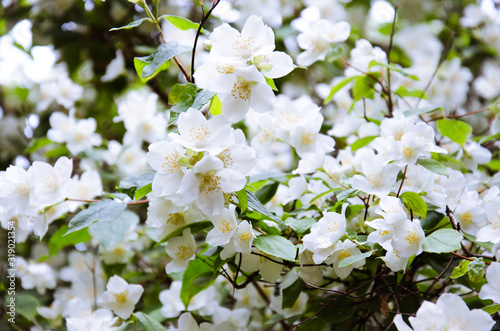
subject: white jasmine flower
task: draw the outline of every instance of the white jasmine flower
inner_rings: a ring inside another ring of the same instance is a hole
[[[180,114],[177,123],[179,134],[170,133],[168,139],[180,144],[186,148],[196,151],[209,151],[213,153],[219,153],[233,142],[232,133],[230,125],[223,116],[217,116],[208,120],[205,117],[200,111],[190,107],[187,111]]]
[[[202,323],[198,326],[198,324],[195,319],[194,319],[190,313],[184,313],[179,317],[178,322],[178,326],[177,328],[173,327],[168,328],[167,330],[172,331],[216,331],[215,326],[211,324],[206,322]]]
[[[305,51],[298,55],[297,62],[299,65],[308,66],[319,60],[324,60],[327,53],[331,48],[331,44],[347,40],[350,34],[350,25],[346,22],[340,22],[333,25],[329,20],[321,19],[313,23],[308,31],[300,34],[297,38],[298,45]]]
[[[74,298],[68,301],[66,324],[68,331],[84,331],[88,330],[111,331],[115,329],[113,325],[117,322],[117,318],[113,316],[112,312],[107,309],[101,308],[94,311],[92,309],[89,301],[79,298]]]
[[[182,236],[172,238],[167,241],[167,245],[165,247],[167,253],[173,260],[167,264],[165,269],[167,273],[175,272],[179,272],[185,270],[190,261],[194,259],[196,254],[196,243],[193,236],[191,234],[190,229],[185,229],[182,234]]]
[[[343,242],[338,241],[332,254],[326,261],[327,264],[332,264],[334,270],[338,277],[342,279],[346,278],[350,274],[354,268],[359,268],[365,264],[365,258],[357,261],[351,265],[346,267],[339,267],[339,263],[346,258],[357,255],[362,253],[352,241],[347,239]]]
[[[399,256],[406,257],[410,257],[422,253],[423,249],[422,247],[425,236],[420,223],[420,220],[414,218],[413,221],[407,219],[397,223],[394,230],[391,244],[397,251]]]
[[[311,227],[310,233],[304,236],[303,240],[304,248],[312,252],[313,252],[313,261],[317,264],[322,263],[327,257],[333,253],[335,243],[345,234],[346,226],[345,211],[348,204],[344,204],[342,208],[342,214],[331,212],[326,212],[320,220]]]
[[[416,316],[409,318],[410,323],[415,331],[427,329],[437,329],[462,330],[473,329],[477,331],[486,331],[491,329],[495,323],[489,314],[480,309],[476,309],[470,310],[461,297],[455,294],[446,293],[441,295],[436,304],[426,301],[422,305],[417,312]],[[398,314],[394,320],[396,326],[399,331],[411,331],[412,329],[402,320],[402,315]]]
[[[146,155],[147,160],[150,165],[156,172],[153,180],[152,187],[153,192],[157,195],[164,196],[170,195],[176,192],[179,188],[184,175],[184,171],[179,161],[179,159],[186,156],[186,153],[183,147],[178,143],[160,141],[149,145],[149,151]]]
[[[228,243],[231,239],[236,233],[237,229],[237,219],[235,213],[236,205],[230,205],[228,209],[224,208],[220,214],[211,216],[210,219],[214,226],[214,228],[208,233],[206,237],[206,241],[209,245],[216,246],[222,246]]]
[[[362,172],[364,176],[358,175],[353,176],[350,183],[352,187],[360,190],[368,194],[374,194],[378,196],[386,196],[391,192],[392,188],[396,181],[399,170],[399,167],[393,164],[385,164],[384,160],[380,157],[374,157],[370,159],[366,159],[362,161]]]
[[[492,262],[486,271],[486,276],[487,284],[483,285],[479,293],[479,297],[484,300],[489,299],[493,300],[496,303],[500,303],[500,263],[496,262]]]
[[[223,249],[220,254],[221,259],[226,259],[232,256],[237,252],[243,253],[250,251],[253,241],[256,236],[254,232],[251,224],[247,221],[242,221],[238,226],[238,228],[235,234],[231,239],[229,243],[225,245]]]
[[[32,189],[30,182],[30,178],[27,171],[19,166],[10,165],[6,170],[0,172],[0,205],[7,209],[10,213],[15,214],[25,211],[28,207],[29,203],[30,193]]]
[[[98,304],[113,311],[117,315],[123,319],[127,319],[132,313],[144,290],[141,285],[129,284],[119,276],[116,275],[111,277],[106,287],[107,290],[99,296],[97,300]]]
[[[65,157],[61,157],[56,162],[53,167],[47,163],[39,161],[35,161],[29,169],[28,172],[33,188],[30,194],[30,202],[34,204],[51,204],[60,202],[66,198],[68,193],[69,187],[71,183],[70,178],[73,166],[72,160]]]
[[[208,215],[215,215],[222,212],[224,205],[224,193],[230,193],[238,191],[244,187],[246,180],[242,174],[232,169],[223,168],[223,162],[218,158],[212,155],[208,155],[194,165],[194,167],[187,172],[181,182],[180,188],[177,192],[185,204],[195,200],[201,211]]]

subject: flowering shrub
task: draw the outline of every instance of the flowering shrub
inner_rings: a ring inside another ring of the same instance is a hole
[[[500,328],[500,162],[498,158],[500,143],[500,2],[491,0],[389,2],[384,0],[196,1],[3,0],[0,18],[0,164],[0,214],[3,238],[1,267],[5,274],[0,291],[5,298],[0,329],[22,330],[352,330],[488,330]]]

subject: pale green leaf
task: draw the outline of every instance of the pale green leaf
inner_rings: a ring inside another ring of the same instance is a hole
[[[471,261],[467,260],[461,260],[458,266],[454,268],[454,269],[450,277],[451,279],[455,279],[461,277],[466,274],[468,270],[468,266]]]
[[[146,331],[165,331],[165,327],[162,326],[159,322],[155,320],[151,317],[141,312],[135,312],[134,315],[144,327]]]
[[[448,253],[457,250],[461,248],[460,244],[463,237],[460,233],[455,230],[447,228],[448,229],[441,229],[434,232],[430,235],[425,238],[423,244],[423,250],[427,252],[434,253]]]
[[[131,29],[136,27],[140,25],[145,21],[153,22],[152,21],[152,20],[148,18],[145,17],[134,21],[124,26],[113,28],[108,31],[113,31],[127,29]]]
[[[285,260],[291,261],[295,261],[296,252],[296,248],[290,241],[283,237],[279,235],[269,234],[257,236],[253,242],[255,246],[263,252],[267,254],[281,258]]]
[[[441,163],[440,162],[430,158],[418,158],[417,163],[425,168],[430,171],[440,175],[445,175],[443,176],[449,177],[448,172],[445,166]]]
[[[91,224],[88,228],[89,232],[93,238],[97,238],[102,245],[107,249],[111,246],[120,242],[124,240],[125,236],[131,229],[135,225],[139,223],[139,216],[133,212],[125,210],[115,220],[108,222],[98,222]]]
[[[67,234],[84,228],[96,221],[105,222],[109,222],[114,220],[119,217],[126,207],[128,205],[124,202],[107,199],[105,199],[95,203],[91,204],[88,208],[82,211],[70,220],[69,227]]]
[[[350,256],[345,258],[341,261],[339,263],[339,267],[346,267],[350,266],[355,263],[364,259],[372,255],[373,251],[369,251],[367,252]]]

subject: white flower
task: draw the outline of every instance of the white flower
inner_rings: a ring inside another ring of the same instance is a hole
[[[121,50],[117,50],[116,53],[116,57],[110,62],[106,68],[105,76],[104,74],[101,78],[102,83],[103,82],[107,82],[111,81],[115,79],[122,74],[125,70],[125,62],[123,54]]]
[[[185,270],[190,261],[194,259],[196,254],[196,243],[193,236],[191,234],[189,229],[185,229],[182,234],[182,236],[172,238],[167,241],[167,245],[165,247],[167,253],[173,260],[167,264],[165,269],[167,273],[175,272],[179,272]]]
[[[44,263],[29,263],[19,257],[16,260],[16,264],[18,271],[17,277],[21,278],[21,285],[23,289],[35,289],[41,294],[45,294],[46,289],[54,289],[56,285],[56,275],[54,271],[48,264]]]
[[[182,180],[178,193],[185,204],[195,200],[201,211],[208,215],[215,215],[222,212],[224,205],[224,193],[230,193],[238,191],[245,186],[246,180],[242,174],[232,169],[223,168],[223,162],[218,158],[212,155],[208,155],[194,165],[194,167],[187,172]]]
[[[361,252],[353,242],[347,239],[343,242],[339,242],[335,245],[335,249],[333,253],[326,261],[327,264],[332,264],[334,270],[338,277],[342,279],[346,278],[350,274],[354,268],[359,268],[365,264],[365,258],[359,260],[349,266],[344,267],[340,267],[339,263],[346,258],[356,255],[361,254]]]
[[[106,309],[101,308],[94,311],[93,312],[89,301],[79,298],[73,298],[67,302],[67,312],[68,316],[66,320],[67,331],[85,331],[89,330],[110,331],[116,329],[112,326],[117,322],[117,318],[113,316],[112,312]]]
[[[420,220],[414,218],[413,221],[407,219],[397,223],[394,230],[392,240],[392,245],[397,251],[399,256],[406,257],[410,257],[422,253],[423,249],[422,247],[425,236],[420,223]]]
[[[97,124],[95,119],[91,118],[76,120],[74,116],[74,111],[71,111],[69,116],[59,112],[54,112],[49,119],[51,126],[47,133],[47,137],[51,140],[57,142],[64,142],[71,153],[75,155],[79,153],[101,144],[101,136],[95,132]]]
[[[187,111],[180,114],[177,123],[179,134],[170,133],[168,139],[180,144],[186,148],[196,151],[209,151],[213,153],[218,153],[234,142],[230,125],[223,116],[217,116],[208,120],[204,116],[200,111],[190,107]]]
[[[391,192],[392,188],[396,181],[399,170],[399,167],[393,164],[385,164],[384,160],[380,157],[374,157],[370,159],[364,159],[362,162],[362,171],[365,176],[356,175],[351,178],[351,185],[353,188],[358,189],[368,194],[374,194],[378,196],[386,196]]]
[[[317,113],[312,119],[293,129],[290,134],[290,143],[296,150],[298,155],[302,157],[306,154],[311,153],[317,154],[318,153],[328,153],[334,150],[335,140],[331,137],[319,133],[323,121],[323,117],[321,114]]]
[[[11,165],[4,171],[0,172],[0,205],[4,207],[13,214],[16,214],[24,211],[28,208],[30,193],[32,188],[30,183],[30,179],[26,170],[18,166]]]
[[[206,322],[202,323],[198,326],[198,324],[195,319],[194,319],[190,313],[184,313],[179,317],[178,322],[178,326],[177,328],[171,327],[166,330],[173,331],[216,331],[215,327],[211,324]]]
[[[250,251],[253,241],[256,236],[253,231],[252,226],[248,221],[243,221],[238,225],[238,229],[228,244],[226,244],[220,254],[221,259],[226,259],[232,256],[237,252],[243,253]]]
[[[486,331],[491,329],[495,323],[489,314],[480,309],[476,309],[470,310],[461,297],[455,294],[447,293],[441,295],[436,304],[426,301],[422,305],[417,312],[416,317],[409,317],[410,323],[415,331],[434,329],[435,330],[467,330]],[[402,315],[398,314],[393,321],[399,331],[409,331],[413,330],[402,320]]]
[[[72,160],[66,157],[62,157],[58,159],[53,167],[47,163],[39,161],[35,161],[28,171],[33,188],[30,195],[30,202],[34,204],[51,204],[60,202],[66,198],[68,193],[69,187],[71,183],[70,178],[73,166]]]
[[[99,296],[97,300],[98,304],[113,311],[117,315],[123,319],[127,319],[132,313],[144,290],[142,286],[134,284],[130,285],[123,279],[116,275],[111,277],[106,287],[107,290]]]
[[[228,330],[241,331],[248,330],[247,328],[250,316],[250,310],[245,308],[238,308],[231,310],[227,308],[223,307],[217,307],[213,315],[213,320],[215,327],[219,330]]]
[[[496,262],[492,262],[486,271],[486,276],[487,284],[483,285],[479,293],[479,297],[484,300],[489,299],[493,300],[496,303],[500,303],[500,263]]]
[[[308,66],[319,60],[324,60],[327,53],[331,48],[331,44],[344,41],[350,36],[350,25],[346,22],[340,22],[333,25],[329,20],[321,19],[313,23],[309,30],[300,34],[297,38],[298,45],[306,50],[297,56],[297,63],[301,65]]]
[[[334,249],[334,244],[345,234],[346,228],[346,224],[345,211],[348,204],[344,204],[342,208],[342,214],[331,212],[326,212],[320,220],[311,227],[311,232],[303,237],[304,248],[314,253],[313,260],[316,264],[322,263],[327,257],[333,253]]]
[[[267,83],[264,77],[255,66],[249,66],[236,69],[233,75],[227,78],[224,88],[220,88],[217,92],[222,103],[222,114],[226,116],[231,122],[236,122],[244,118],[250,108],[261,113],[272,110],[275,102],[275,96],[271,88]]]
[[[237,230],[237,221],[235,213],[236,205],[230,205],[228,209],[224,208],[220,214],[209,217],[214,226],[214,228],[206,235],[206,241],[209,245],[216,246],[222,246],[228,243],[235,234]]]
[[[160,240],[177,229],[188,224],[198,221],[202,219],[202,214],[195,205],[177,206],[170,199],[150,194],[148,197],[150,201],[148,208],[146,224],[154,228],[158,228],[158,237]]]
[[[176,192],[179,188],[184,175],[184,171],[179,161],[179,159],[186,156],[184,148],[178,143],[161,141],[152,144],[148,147],[149,151],[146,155],[147,160],[150,165],[156,172],[152,185],[152,189],[155,194],[161,196],[167,196]]]

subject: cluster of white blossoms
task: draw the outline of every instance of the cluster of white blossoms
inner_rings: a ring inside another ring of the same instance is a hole
[[[47,231],[50,223],[68,212],[75,211],[81,202],[65,202],[66,199],[92,199],[102,193],[101,178],[95,169],[89,168],[79,176],[70,177],[74,166],[72,160],[61,156],[53,166],[45,162],[36,161],[26,170],[19,166],[12,165],[4,171],[0,171],[0,210],[2,225],[5,229],[9,228],[8,222],[14,221],[18,232],[16,238],[17,242],[24,242],[31,231],[37,236],[43,237]]]
[[[222,104],[222,113],[233,123],[243,119],[250,108],[260,113],[271,111],[275,101],[275,95],[266,80],[282,77],[291,72],[294,67],[292,59],[287,53],[275,51],[274,34],[273,30],[264,24],[262,18],[255,16],[250,16],[246,22],[241,33],[227,24],[217,27],[210,35],[211,47],[209,59],[202,64],[196,71],[194,76],[197,85],[201,88],[216,92]]]
[[[15,260],[20,287],[37,303],[37,331],[49,328],[112,331],[139,328],[204,331],[242,331],[302,328],[333,329],[342,322],[349,328],[395,327],[399,330],[491,330],[500,302],[500,165],[498,158],[500,123],[498,116],[500,15],[492,0],[466,1],[460,20],[453,5],[448,16],[457,30],[456,46],[445,45],[446,27],[429,8],[443,10],[433,2],[408,2],[395,9],[387,0],[372,0],[370,10],[353,0],[262,1],[258,0],[206,2],[202,26],[183,18],[195,10],[190,1],[169,2],[167,14],[163,3],[148,13],[147,0],[118,3],[85,1],[87,15],[113,7],[113,22],[134,2],[136,15],[149,15],[121,28],[110,39],[112,61],[96,80],[90,62],[69,71],[63,62],[68,57],[51,46],[32,46],[31,21],[22,21],[0,40],[0,85],[13,94],[26,90],[24,100],[35,112],[23,120],[34,138],[13,165],[0,172],[0,225],[9,231],[14,223],[16,243],[24,243]],[[134,63],[139,73],[142,65],[157,69],[148,82],[152,89],[137,87],[137,76],[129,71],[132,53],[144,51],[143,46],[122,51],[119,33],[141,33],[154,26],[159,31],[151,36],[165,43],[145,60]],[[9,107],[18,96],[2,100],[0,111],[0,135],[20,129],[3,119],[14,117]],[[418,8],[435,21],[419,23],[406,19],[404,10]],[[92,107],[112,104],[103,116],[85,118],[85,110]],[[61,28],[77,35],[86,29],[71,21]],[[39,137],[39,119],[50,121],[45,137]],[[198,48],[188,51],[196,37]]]

